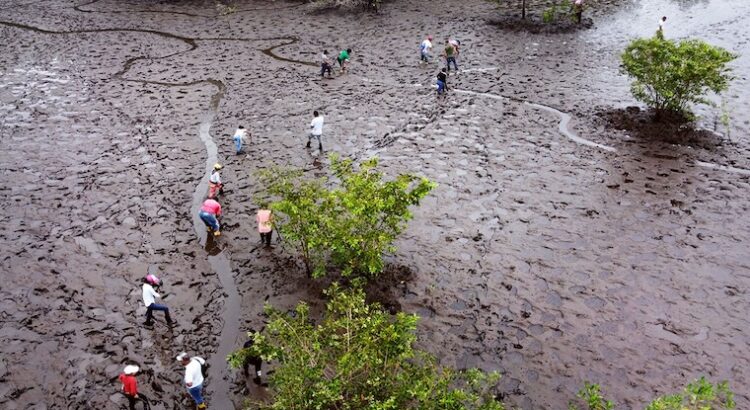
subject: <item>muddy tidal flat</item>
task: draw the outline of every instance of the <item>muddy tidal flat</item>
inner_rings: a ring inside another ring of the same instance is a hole
[[[230,14],[213,1],[0,0],[0,409],[126,409],[117,378],[125,362],[141,365],[140,388],[155,410],[193,408],[181,382],[183,370],[173,358],[183,349],[212,363],[206,387],[210,409],[238,409],[245,395],[267,394],[222,365],[224,355],[244,342],[244,331],[262,326],[264,302],[289,309],[302,299],[320,307],[324,284],[308,279],[296,259],[277,242],[271,250],[261,247],[255,224],[256,170],[278,165],[299,167],[321,176],[328,158],[304,147],[312,110],[325,114],[324,150],[361,159],[377,155],[386,174],[415,172],[438,183],[400,239],[387,276],[373,287],[383,303],[420,315],[419,344],[449,366],[502,371],[501,392],[507,402],[522,409],[564,410],[586,380],[600,383],[619,409],[641,409],[654,396],[673,392],[700,375],[731,382],[739,409],[750,409],[750,205],[750,29],[750,4],[744,0],[610,0],[587,12],[594,24],[587,30],[555,34],[505,30],[487,22],[510,11],[480,0],[387,1],[381,14],[313,13],[296,1],[238,1]],[[712,106],[696,109],[705,140],[675,141],[653,129],[643,134],[618,120],[643,108],[630,96],[628,79],[619,72],[619,52],[636,36],[651,36],[661,15],[669,15],[668,38],[701,38],[739,53],[730,90]],[[419,64],[418,44],[426,34],[461,39],[460,72],[450,77],[448,97],[438,99],[432,87],[439,64]],[[208,239],[196,212],[207,190],[207,170],[217,161],[225,165],[224,235]],[[164,279],[163,299],[178,323],[170,330],[157,312],[155,327],[145,328],[139,279],[152,272]],[[335,53],[352,47],[351,73],[321,80],[317,61],[322,49]],[[239,124],[251,133],[244,155],[235,155],[231,135]]]

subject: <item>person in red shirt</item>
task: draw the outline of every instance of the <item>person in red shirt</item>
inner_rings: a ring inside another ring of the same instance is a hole
[[[221,215],[221,205],[215,200],[210,198],[205,200],[200,210],[199,215],[201,219],[208,228],[209,232],[213,231],[214,236],[221,236],[220,225],[218,219]]]
[[[145,409],[149,409],[150,407],[147,399],[143,395],[138,393],[137,388],[137,382],[135,376],[139,370],[139,367],[134,365],[127,365],[124,369],[119,378],[122,383],[122,391],[129,401],[129,410],[135,410],[135,405],[139,400],[139,398],[143,400]]]

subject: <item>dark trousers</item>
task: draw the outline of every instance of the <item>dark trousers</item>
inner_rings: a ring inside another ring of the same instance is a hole
[[[451,62],[452,62],[456,71],[458,71],[458,68],[455,57],[447,57],[446,60],[447,70],[450,71],[450,66]]]
[[[146,318],[146,323],[153,323],[153,310],[159,311],[163,311],[165,314],[166,321],[171,324],[172,322],[168,307],[164,305],[160,305],[155,303],[153,303],[147,307]]]
[[[249,369],[250,365],[253,365],[255,370],[254,374],[254,380],[256,384],[260,384],[260,376],[257,374],[261,371],[262,363],[262,359],[259,357],[248,357],[243,364],[243,369],[246,379],[249,375]]]
[[[330,64],[324,63],[322,64],[321,65],[321,76],[325,76],[323,75],[327,72],[330,77],[332,74],[332,68]]]
[[[136,408],[136,403],[140,401],[141,402],[143,403],[143,407],[141,407],[145,410],[150,410],[150,405],[149,401],[147,397],[141,393],[138,393],[138,397],[134,397],[127,394],[125,394],[126,398],[128,399],[129,405],[129,410],[135,410]]]
[[[261,242],[265,244],[266,246],[270,246],[271,245],[272,233],[274,231],[269,231],[271,232],[264,233],[260,233],[261,238]]]

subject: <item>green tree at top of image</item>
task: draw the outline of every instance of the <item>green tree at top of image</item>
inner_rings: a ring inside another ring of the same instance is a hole
[[[407,227],[406,223],[413,217],[409,207],[417,205],[437,185],[427,179],[410,174],[400,174],[387,181],[382,173],[377,171],[378,159],[374,158],[361,162],[357,168],[351,159],[342,159],[333,153],[330,158],[331,175],[321,179],[306,178],[303,172],[296,170],[271,169],[259,172],[259,181],[265,188],[264,196],[275,199],[270,206],[275,215],[274,225],[280,234],[301,256],[308,273],[314,277],[324,276],[331,265],[340,270],[343,276],[354,275],[368,277],[377,276],[384,268],[383,254],[395,251],[394,240]]]
[[[365,293],[360,289],[343,290],[334,284],[327,292],[328,300],[323,319],[316,324],[312,322],[308,306],[304,302],[297,305],[294,315],[266,306],[266,312],[270,322],[262,332],[249,335],[254,339],[253,347],[234,352],[228,359],[233,368],[241,367],[247,356],[259,356],[266,360],[278,361],[278,365],[268,378],[273,400],[269,403],[251,403],[249,408],[275,410],[341,409],[349,410],[503,410],[504,406],[495,399],[494,389],[500,377],[499,373],[485,373],[478,370],[458,371],[437,365],[434,356],[414,348],[418,316],[404,313],[391,315],[379,305],[365,303]]]
[[[729,63],[738,56],[720,47],[713,46],[700,40],[683,40],[679,41],[664,39],[660,36],[637,39],[629,44],[622,55],[622,70],[634,80],[631,86],[631,91],[635,98],[656,110],[657,117],[665,113],[677,114],[688,119],[692,118],[690,104],[710,103],[705,97],[709,92],[720,93],[728,89],[731,79]]]

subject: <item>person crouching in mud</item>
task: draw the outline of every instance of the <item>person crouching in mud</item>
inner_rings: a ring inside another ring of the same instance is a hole
[[[213,235],[217,237],[221,235],[220,224],[218,218],[221,217],[221,205],[215,200],[210,198],[205,200],[199,212],[199,216],[206,226],[208,231],[213,233]]]
[[[342,74],[346,72],[347,72],[348,67],[350,58],[350,54],[352,53],[352,49],[345,49],[347,50],[342,50],[337,58],[337,61],[340,67],[340,70]]]
[[[219,194],[223,194],[223,186],[220,175],[219,171],[224,167],[218,163],[213,165],[213,170],[209,179],[209,189],[208,198],[215,199]]]

